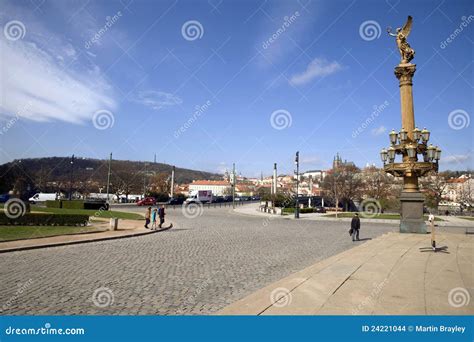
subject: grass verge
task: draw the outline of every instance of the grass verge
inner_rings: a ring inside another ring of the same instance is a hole
[[[378,214],[373,217],[369,214],[368,213],[366,218],[363,213],[359,213],[360,218],[375,219],[382,219],[395,220],[399,220],[401,215],[397,214]],[[338,218],[352,218],[354,215],[354,213],[346,212],[342,212],[344,213],[338,213]],[[334,214],[329,214],[323,216],[327,217],[336,217],[336,216],[335,212]],[[444,220],[438,217],[435,217],[435,221],[444,221]],[[425,215],[423,220],[427,221],[429,217]]]
[[[105,230],[95,227],[85,227],[63,226],[0,226],[0,242],[38,238],[55,236],[62,235],[66,235],[104,231]]]
[[[69,209],[53,208],[49,208],[32,205],[31,207],[31,211],[52,213],[63,214],[79,214],[88,215],[95,218],[111,218],[113,217],[121,219],[140,220],[144,219],[143,215],[136,213],[132,213],[117,211],[96,210],[78,209]]]

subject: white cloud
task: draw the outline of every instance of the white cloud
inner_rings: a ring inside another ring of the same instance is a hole
[[[321,161],[319,157],[315,156],[308,156],[301,158],[301,161],[300,159],[301,164],[315,164],[320,162]]]
[[[453,164],[462,163],[470,160],[471,159],[471,155],[469,154],[463,154],[459,155],[450,155],[443,158],[442,156],[441,161],[442,162],[446,164]]]
[[[159,110],[166,107],[177,105],[182,103],[182,99],[175,95],[161,91],[147,90],[149,91],[140,91],[134,100],[155,110]]]
[[[329,62],[325,59],[321,58],[316,58],[309,64],[304,72],[296,74],[291,77],[290,82],[293,85],[303,85],[308,83],[314,79],[318,77],[324,77],[332,74],[342,70],[342,66],[336,61]]]
[[[72,45],[62,41],[55,35],[48,33],[51,38],[48,45],[42,46],[42,34],[31,35],[23,40],[11,41],[6,40],[2,34],[0,38],[0,42],[2,46],[2,64],[5,65],[2,76],[0,106],[0,116],[17,116],[37,121],[46,121],[59,120],[74,123],[80,123],[91,119],[96,111],[102,109],[114,110],[117,106],[112,94],[110,85],[105,81],[99,68],[93,64],[82,68],[80,64],[70,63],[77,60],[77,53]]]
[[[387,131],[386,126],[385,128],[382,124],[382,126],[372,129],[371,131],[373,135],[378,136],[386,132]]]

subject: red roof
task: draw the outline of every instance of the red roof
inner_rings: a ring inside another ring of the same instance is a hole
[[[210,180],[195,180],[189,185],[206,185],[225,186],[229,186],[230,184],[230,183],[226,181]]]
[[[447,183],[463,183],[467,181],[467,178],[457,178],[455,179],[451,179],[447,180]]]

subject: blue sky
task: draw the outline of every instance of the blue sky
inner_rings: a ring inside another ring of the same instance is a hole
[[[75,155],[105,159],[111,151],[117,159],[152,160],[156,152],[157,160],[183,167],[220,172],[236,163],[239,171],[248,176],[269,175],[275,161],[282,172],[292,172],[295,151],[299,149],[303,170],[329,168],[336,152],[360,166],[373,162],[380,167],[379,150],[388,145],[388,131],[400,128],[399,87],[392,69],[400,60],[394,39],[387,35],[386,28],[402,26],[408,14],[414,17],[413,29],[408,39],[415,51],[414,103],[417,126],[431,129],[433,142],[443,149],[442,169],[465,169],[473,166],[473,73],[474,13],[471,1],[232,1],[228,0],[194,1],[57,1],[0,1],[1,48],[0,163],[20,158]]]

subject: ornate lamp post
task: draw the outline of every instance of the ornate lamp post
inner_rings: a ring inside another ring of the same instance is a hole
[[[428,144],[430,133],[426,128],[420,131],[415,125],[414,109],[413,104],[412,81],[417,65],[409,63],[414,57],[415,52],[405,40],[411,31],[412,17],[409,16],[407,22],[403,28],[398,28],[396,34],[392,34],[390,27],[388,30],[389,34],[397,37],[397,43],[401,56],[401,63],[395,67],[395,75],[399,81],[401,106],[402,127],[398,134],[394,129],[389,133],[390,147],[382,150],[380,154],[384,167],[385,172],[404,179],[404,186],[400,197],[401,209],[400,232],[405,233],[426,233],[426,225],[423,218],[423,211],[424,195],[419,191],[418,179],[433,171],[437,172],[441,151],[438,147]],[[396,155],[401,155],[401,162],[396,162]],[[422,161],[418,161],[418,155],[423,156]]]
[[[296,152],[295,160],[295,164],[296,168],[295,172],[296,176],[296,191],[295,210],[294,216],[297,220],[299,217],[299,195],[298,197],[299,191],[299,151]]]

